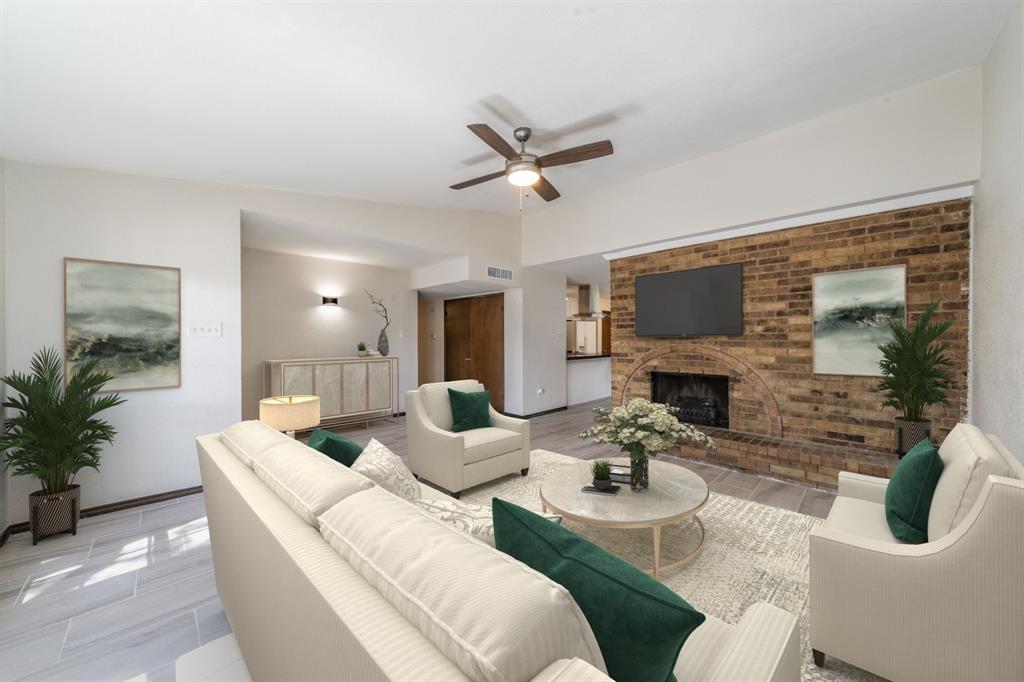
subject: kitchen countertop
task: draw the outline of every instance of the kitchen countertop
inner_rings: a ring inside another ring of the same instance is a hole
[[[566,356],[567,361],[574,360],[590,359],[599,358],[610,358],[611,356],[610,352],[608,353],[589,354],[577,353],[567,353]]]

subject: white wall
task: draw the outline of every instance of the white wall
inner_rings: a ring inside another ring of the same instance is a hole
[[[114,445],[106,450],[100,473],[82,472],[83,506],[87,507],[200,484],[193,440],[196,435],[219,430],[241,418],[241,211],[248,210],[432,249],[470,256],[480,262],[503,263],[507,256],[521,251],[517,216],[418,208],[331,197],[144,177],[124,174],[7,162],[3,183],[6,195],[4,268],[5,354],[8,368],[25,369],[34,351],[46,344],[61,348],[63,323],[63,257],[70,256],[173,266],[182,268],[182,323],[222,321],[223,339],[182,337],[182,387],[127,393],[128,403],[111,411],[109,417],[120,432]],[[35,482],[22,477],[9,483],[7,505],[9,524],[27,519],[27,493],[35,489]],[[415,378],[415,352],[407,365]],[[406,336],[415,339],[415,317]]]
[[[611,391],[611,358],[591,358],[566,361],[567,389],[567,404],[571,406],[610,397]]]
[[[548,207],[525,214],[523,221],[523,265],[535,265],[794,215],[975,181],[979,177],[981,124],[981,68],[976,66],[786,128],[707,156],[673,166],[612,187],[599,188],[589,194],[563,198]]]
[[[5,174],[6,164],[4,160],[0,158],[0,376],[7,376],[6,353],[5,310],[5,290],[4,286],[5,260]],[[8,474],[6,468],[0,465],[0,534],[7,526],[7,500]],[[0,404],[6,398],[6,385],[0,382]],[[5,418],[4,410],[0,408],[0,419]]]
[[[444,300],[421,298],[419,299],[418,318],[418,384],[439,382],[444,380]]]
[[[527,414],[524,399],[523,369],[524,363],[524,342],[523,327],[525,310],[523,288],[515,288],[504,293],[504,323],[505,395],[504,408],[506,413],[523,416]]]
[[[565,306],[566,276],[534,268],[522,268],[522,283],[523,310],[522,325],[523,334],[522,351],[522,414],[528,415],[566,406]]]
[[[985,430],[999,436],[1016,456],[1024,461],[1024,302],[1024,45],[1024,11],[1020,2],[989,53],[984,66],[982,162],[974,213],[972,365],[972,420]]]
[[[183,328],[195,321],[223,323],[223,338],[182,338],[182,384],[180,388],[125,392],[127,403],[104,414],[119,431],[113,446],[105,449],[100,472],[82,471],[76,480],[83,485],[83,507],[193,486],[199,483],[194,437],[218,430],[239,419],[240,387],[239,210],[226,201],[219,187],[122,175],[8,162],[5,175],[6,211],[4,267],[5,297],[7,366],[25,371],[34,352],[44,346],[63,347],[63,258],[68,256],[180,267]],[[10,480],[7,510],[10,523],[27,520],[27,494],[38,487],[36,480],[19,476]]]
[[[262,395],[262,362],[271,359],[353,356],[360,341],[375,349],[384,322],[371,308],[364,288],[385,301],[391,321],[388,331],[390,355],[399,358],[399,408],[404,410],[404,391],[417,386],[417,316],[416,293],[409,288],[409,271],[244,248],[241,253],[242,357],[242,418],[258,418],[258,402]],[[339,306],[322,306],[322,296],[339,296]]]
[[[511,414],[525,416],[566,406],[565,314],[566,277],[536,268],[523,268],[520,275],[523,287],[505,292],[505,411]]]

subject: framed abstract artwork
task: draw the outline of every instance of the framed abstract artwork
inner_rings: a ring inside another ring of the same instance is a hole
[[[118,391],[174,387],[181,385],[181,362],[180,268],[69,258],[65,258],[65,362],[67,377],[71,377],[82,362],[95,359],[99,367],[113,375],[114,379],[106,385],[105,390]]]
[[[906,319],[906,265],[899,265],[838,272],[819,273],[812,276],[813,339],[813,374],[823,374],[868,376],[881,376],[879,365],[882,356],[878,346],[889,340],[888,322],[893,318]]]

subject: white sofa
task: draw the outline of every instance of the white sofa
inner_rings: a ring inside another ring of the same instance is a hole
[[[484,386],[474,379],[461,381],[428,383],[406,393],[406,417],[409,466],[416,476],[443,488],[456,498],[466,489],[517,472],[527,475],[530,464],[530,437],[528,421],[504,416],[489,405],[491,426],[457,433],[452,431],[453,420],[448,390],[475,392],[484,390]]]
[[[609,682],[599,649],[581,612],[563,588],[510,557],[445,524],[334,461],[258,422],[241,422],[222,432],[197,438],[218,592],[253,680],[500,680],[515,682]],[[710,617],[688,638],[674,671],[680,682],[703,680],[797,680],[799,676],[799,630],[794,616],[768,604],[755,604],[735,626]],[[441,493],[422,485],[423,497],[444,497]]]
[[[810,534],[810,638],[816,664],[823,665],[826,654],[894,681],[1024,680],[1024,475],[1024,466],[993,436],[988,436],[976,427],[961,423],[947,437],[938,451],[945,465],[929,509],[928,542],[919,545],[903,544],[890,533],[883,509],[888,480],[844,472],[839,474],[839,494],[825,523]]]

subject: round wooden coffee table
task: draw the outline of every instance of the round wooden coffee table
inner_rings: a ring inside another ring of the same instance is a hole
[[[650,460],[649,489],[641,493],[631,492],[628,483],[617,483],[621,488],[616,495],[605,495],[582,492],[582,487],[592,483],[591,462],[583,461],[559,468],[541,482],[541,499],[543,507],[570,520],[595,527],[630,529],[635,528],[651,528],[653,536],[653,568],[645,570],[660,579],[660,573],[684,565],[696,557],[704,543],[705,529],[697,515],[709,498],[709,487],[699,475],[681,466],[655,460]],[[660,563],[662,526],[692,520],[700,531],[700,540],[697,547],[683,558],[666,565]],[[629,467],[629,457],[612,459],[612,464]]]

